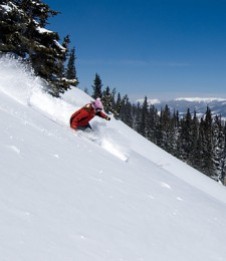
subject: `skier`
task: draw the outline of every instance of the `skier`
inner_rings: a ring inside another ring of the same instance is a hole
[[[109,121],[110,119],[110,117],[103,112],[103,106],[101,101],[100,98],[97,98],[96,100],[92,102],[87,104],[83,107],[77,111],[73,113],[70,119],[70,127],[75,130],[79,130],[92,129],[89,123],[89,121],[95,117],[96,116],[98,116],[104,119]]]

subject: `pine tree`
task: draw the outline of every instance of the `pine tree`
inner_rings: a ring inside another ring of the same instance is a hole
[[[75,59],[76,59],[75,52],[75,48],[72,48],[72,49],[69,55],[68,66],[67,64],[66,78],[71,81],[71,85],[76,86],[78,85],[77,72],[76,74]]]
[[[117,102],[119,107],[118,112],[118,113],[121,120],[129,126],[132,127],[133,125],[132,108],[132,106],[127,95],[125,95],[121,100],[120,104],[118,99]],[[119,98],[119,93],[118,96]]]
[[[199,126],[199,133],[197,143],[197,150],[195,154],[196,156],[196,160],[194,157],[193,162],[194,166],[199,170],[205,174],[210,177],[214,174],[213,148],[212,123],[212,119],[211,110],[207,107],[206,113],[205,113],[204,117],[201,118]]]
[[[198,164],[200,158],[200,154],[199,152],[200,150],[198,142],[199,132],[199,122],[196,113],[196,111],[194,111],[192,120],[191,125],[191,150],[189,156],[189,160],[190,164],[194,167],[196,167],[200,164]]]
[[[115,107],[115,109],[117,112],[118,114],[120,112],[124,99],[125,98],[122,98],[120,93],[117,93],[117,96],[114,107]]]
[[[164,147],[163,138],[163,119],[162,121],[163,117],[163,109],[161,109],[159,117],[159,120],[157,124],[156,125],[156,133],[155,131],[156,144],[162,148]]]
[[[63,92],[68,88],[69,84],[65,81],[64,77],[64,71],[62,65],[65,59],[66,50],[63,46],[58,43],[59,38],[58,34],[45,32],[40,34],[38,32],[37,37],[40,41],[40,45],[33,46],[32,51],[30,54],[30,59],[33,67],[36,73],[47,81],[50,87],[49,92],[55,96],[59,96],[59,94]]]
[[[133,126],[132,124],[134,130],[138,132],[139,132],[139,125],[141,121],[140,118],[141,120],[141,105],[139,101],[136,105],[135,103],[134,106],[132,108]]]
[[[48,24],[48,19],[60,13],[51,9],[50,9],[49,5],[40,0],[32,1],[34,0],[15,0],[10,2],[13,2],[19,8],[24,11],[27,16],[32,20],[35,20],[39,25],[39,26],[43,28],[44,27]]]
[[[153,142],[156,143],[157,143],[156,136],[157,127],[159,120],[158,112],[154,105],[150,105],[149,112],[149,128],[148,139]]]
[[[171,143],[172,142],[170,132],[171,134],[171,113],[169,108],[167,104],[164,109],[162,111],[160,119],[161,129],[162,134],[161,135],[162,140],[161,143],[161,147],[168,151],[170,151]]]
[[[93,95],[91,96],[95,99],[98,98],[102,98],[102,81],[99,75],[96,73],[94,81],[94,85],[92,86],[93,90]]]
[[[102,96],[102,102],[106,113],[109,113],[114,111],[113,106],[114,103],[113,96],[109,87],[107,86],[105,90],[103,91]]]
[[[221,117],[220,117],[216,115],[214,119],[213,126],[213,150],[213,166],[214,170],[212,176],[212,178],[216,180],[217,181],[222,180],[222,175],[224,164],[224,160],[225,154],[224,156],[225,144],[225,139],[224,132],[222,124]]]
[[[58,77],[59,81],[66,81],[66,76],[67,78],[66,71],[65,66],[64,66],[66,61],[68,58],[70,39],[69,35],[68,35],[64,37],[63,40],[62,44],[61,45],[63,49],[64,47],[64,52],[59,62],[59,70]]]
[[[48,23],[48,19],[58,13],[58,12],[51,10],[49,6],[40,0],[32,1],[34,0],[15,0],[2,2],[8,6],[0,5],[0,29],[2,33],[0,36],[0,51],[5,53],[9,52],[27,59],[31,64],[36,74],[46,80],[48,88],[47,89],[50,93],[56,96],[65,91],[70,84],[64,76],[64,67],[63,65],[66,59],[67,52],[67,48],[59,43],[59,37],[58,33],[47,30],[43,27]]]
[[[28,49],[29,39],[26,34],[27,29],[30,22],[26,14],[21,10],[11,1],[3,1],[1,6],[0,4],[0,32],[1,30],[0,39],[0,52],[4,52],[13,53],[22,57],[25,57]]]
[[[205,139],[204,150],[205,148],[204,155],[204,160],[205,164],[204,169],[205,174],[209,176],[212,176],[213,172],[213,158],[212,151],[213,153],[212,142],[212,115],[211,111],[209,107],[207,107],[204,124]]]
[[[139,125],[138,132],[145,137],[148,137],[149,126],[148,125],[148,115],[149,117],[148,111],[148,107],[147,96],[145,96],[144,99],[141,109],[141,116]]]
[[[220,180],[222,183],[222,184],[226,185],[226,125],[224,121],[223,132],[224,146],[222,158],[222,166],[221,171]]]
[[[180,158],[185,161],[188,161],[189,163],[190,155],[190,154],[192,150],[192,120],[190,110],[188,107],[186,115],[181,120],[180,130],[179,135],[179,140],[178,138],[179,144]]]
[[[171,135],[170,153],[171,153],[175,156],[179,158],[178,144],[179,130],[180,123],[179,116],[179,112],[174,110],[171,120],[171,131],[170,135]]]

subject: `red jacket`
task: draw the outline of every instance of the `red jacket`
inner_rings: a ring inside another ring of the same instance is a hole
[[[93,109],[92,104],[88,103],[90,104],[87,104],[83,107],[77,111],[73,113],[70,119],[70,124],[71,128],[76,129],[79,127],[84,127],[88,125],[89,121],[95,117],[96,115],[102,118],[107,119],[109,118],[106,114],[101,111],[96,112],[94,108]]]

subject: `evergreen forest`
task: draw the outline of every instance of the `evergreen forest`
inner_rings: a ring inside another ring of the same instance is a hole
[[[225,172],[226,150],[226,127],[225,120],[221,119],[220,115],[213,116],[210,108],[207,106],[205,114],[201,118],[197,118],[196,111],[192,112],[188,107],[186,115],[180,116],[178,111],[171,111],[167,105],[159,111],[153,105],[149,105],[147,97],[144,97],[143,103],[130,103],[128,95],[121,97],[121,93],[116,93],[115,89],[111,90],[108,86],[102,92],[102,83],[99,75],[96,74],[93,87],[93,97],[96,98],[96,94],[98,89],[98,97],[102,97],[106,112],[111,113],[117,118],[119,118],[125,123],[146,138],[171,154],[180,159],[201,172],[220,183],[225,184]]]

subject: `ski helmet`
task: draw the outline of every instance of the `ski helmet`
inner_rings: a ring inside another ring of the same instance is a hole
[[[92,104],[93,108],[96,110],[103,110],[103,105],[100,99],[101,98],[97,98]]]

